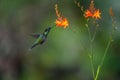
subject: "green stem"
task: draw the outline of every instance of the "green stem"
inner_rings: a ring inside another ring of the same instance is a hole
[[[94,80],[97,80],[98,76],[100,72],[101,66],[99,65],[97,69],[97,70]]]
[[[90,53],[90,62],[91,62],[91,68],[92,68],[93,78],[95,77],[95,70],[94,70],[94,64],[93,64],[93,41],[91,40],[91,44],[90,44],[90,51],[92,52]],[[91,38],[92,39],[92,38]]]
[[[95,38],[98,27],[96,26],[95,30],[93,34],[93,36],[91,40],[93,42]]]
[[[93,36],[91,36],[90,30],[88,26],[87,25],[88,34],[89,32],[89,37],[91,42],[90,46],[90,50],[91,50],[89,55],[91,66],[93,77],[94,80],[96,80],[98,76],[100,68],[101,67],[98,67],[96,75],[95,74],[94,66],[93,61],[93,44],[96,34],[98,28],[97,25],[93,34]]]
[[[111,37],[110,40],[111,41],[109,41],[105,50],[104,54],[100,63],[100,65],[98,65],[97,71],[95,77],[95,79],[93,80],[97,80],[98,76],[100,72],[101,67],[102,67],[107,54],[110,46],[113,40],[112,39]]]
[[[103,56],[100,64],[102,66],[106,56],[109,48],[112,42],[112,39],[110,39],[110,41],[108,43]]]
[[[100,65],[98,65],[97,71],[95,77],[95,79],[93,80],[97,80],[98,78],[99,72],[100,74],[101,67],[102,67],[107,54],[110,46],[113,41],[113,36],[114,36],[116,21],[115,23],[113,16],[112,18],[112,23],[113,21],[112,25],[112,29],[113,27],[112,31],[109,42],[108,43],[105,50],[104,54],[100,63]]]
[[[90,30],[88,26],[87,25],[88,35],[89,33],[89,38],[91,43],[90,44],[90,52],[89,56],[91,65],[92,75],[93,73],[93,78],[95,78],[95,74],[93,61],[93,42],[91,36]]]
[[[91,66],[93,77],[94,79],[95,77],[94,66],[93,61],[93,57],[90,53],[89,55]]]
[[[91,35],[90,30],[88,26],[86,26],[88,31],[90,42],[91,40]]]

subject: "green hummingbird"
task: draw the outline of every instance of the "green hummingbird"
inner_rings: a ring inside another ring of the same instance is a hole
[[[30,50],[37,46],[38,45],[40,45],[44,43],[45,42],[50,30],[51,30],[52,27],[50,27],[46,29],[45,30],[42,34],[36,34],[34,33],[30,35],[37,39],[29,49]]]

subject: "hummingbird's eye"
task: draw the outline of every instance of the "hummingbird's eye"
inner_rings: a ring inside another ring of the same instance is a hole
[[[47,30],[48,29],[45,29],[45,33]]]

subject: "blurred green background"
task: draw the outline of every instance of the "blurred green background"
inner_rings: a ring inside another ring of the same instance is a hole
[[[0,80],[93,80],[92,75],[89,57],[88,55],[90,43],[88,33],[86,27],[85,28],[86,21],[83,16],[83,12],[75,5],[73,0],[0,0]],[[115,17],[116,24],[116,28],[114,36],[114,41],[111,46],[109,50],[103,66],[99,76],[97,80],[120,80],[120,25],[119,27],[120,23],[119,24],[120,18],[120,0],[95,0],[95,7],[101,10],[101,19],[98,21],[100,26],[99,27],[93,44],[94,54],[94,59],[95,71],[96,69],[98,64],[99,64],[102,57],[110,35],[112,26],[112,20],[109,14],[109,8],[112,7],[116,18]],[[44,29],[54,25],[56,23],[54,23],[57,17],[55,13],[54,6],[57,2],[60,13],[64,15],[69,21],[69,27],[65,29],[60,27],[56,27],[51,30],[49,34],[46,42],[42,45],[38,46],[31,51],[28,51],[29,48],[35,40],[35,39],[28,34],[33,33],[41,33],[45,30]],[[76,0],[81,3],[80,4],[84,6],[84,8],[88,8],[89,4],[90,4],[90,0]],[[94,28],[96,26],[89,26]]]

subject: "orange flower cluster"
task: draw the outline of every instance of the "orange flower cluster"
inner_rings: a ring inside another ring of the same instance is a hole
[[[56,26],[62,27],[66,28],[68,25],[68,20],[66,18],[62,17],[58,17],[55,22],[56,24]]]
[[[114,14],[112,8],[110,8],[109,11],[110,16],[113,17],[114,17]]]
[[[55,22],[56,26],[60,27],[64,27],[64,28],[68,27],[69,24],[67,18],[64,17],[60,15],[58,11],[58,7],[56,3],[55,8],[56,14],[58,18],[57,18]]]
[[[91,0],[91,3],[89,9],[86,10],[84,15],[86,19],[87,18],[91,17],[95,19],[100,19],[101,18],[100,14],[101,16],[101,13],[99,9],[95,9],[94,4],[94,0]]]

